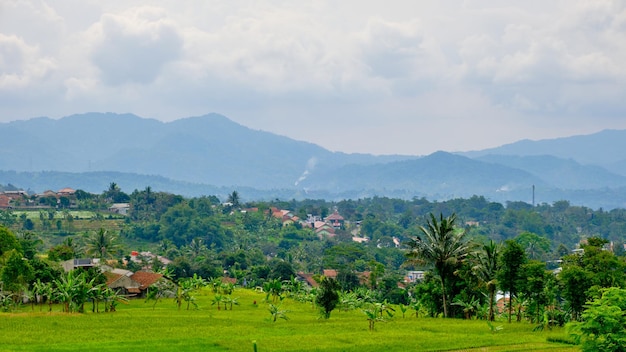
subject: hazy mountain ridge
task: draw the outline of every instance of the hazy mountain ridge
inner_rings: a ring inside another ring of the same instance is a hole
[[[113,171],[146,174],[156,174],[176,180],[225,186],[237,185],[268,189],[293,185],[315,159],[314,165],[345,163],[349,160],[373,164],[379,160],[394,160],[394,157],[382,157],[333,153],[311,143],[296,141],[289,138],[247,128],[217,114],[182,119],[166,123],[150,119],[144,119],[131,114],[91,113],[80,115],[74,115],[57,120],[43,118],[0,124],[0,136],[20,136],[0,144],[7,152],[0,154],[0,170],[37,171],[41,170],[70,172]]]
[[[386,196],[403,198],[424,197],[437,200],[482,195],[494,201],[505,202],[510,200],[533,201],[532,187],[537,188],[536,202],[551,202],[563,199],[586,206],[610,208],[626,206],[626,176],[609,171],[599,165],[626,166],[626,162],[619,153],[622,143],[626,148],[626,131],[604,131],[595,135],[570,137],[556,140],[534,141],[527,140],[483,151],[460,153],[437,152],[425,157],[396,155],[384,156],[331,152],[314,144],[244,127],[221,115],[211,114],[166,122],[141,118],[131,114],[89,113],[55,120],[43,118],[0,124],[0,170],[14,170],[0,173],[0,184],[11,184],[37,192],[70,186],[97,193],[105,190],[110,182],[116,182],[127,192],[149,186],[156,190],[167,191],[188,196],[228,193],[231,189],[246,190],[249,198],[319,198],[332,199]]]
[[[464,152],[458,154],[474,158],[481,157],[487,155],[539,156],[548,155],[564,159],[571,159],[583,165],[594,165],[601,166],[612,172],[626,176],[626,157],[623,152],[626,148],[626,130],[605,130],[592,134],[533,141],[528,139],[494,148],[477,151]]]

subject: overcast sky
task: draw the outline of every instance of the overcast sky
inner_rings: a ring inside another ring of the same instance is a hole
[[[126,113],[168,121],[217,111],[242,125],[318,144],[332,151],[424,155],[438,150],[459,151],[482,149],[527,138],[540,139],[626,128],[626,1],[471,1],[361,0],[209,1],[56,0],[52,1],[0,0],[0,122],[43,116],[54,118],[91,111]]]

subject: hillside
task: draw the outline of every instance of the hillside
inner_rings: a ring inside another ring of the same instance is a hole
[[[167,123],[141,118],[131,114],[89,113],[69,116],[58,120],[43,118],[0,124],[0,147],[4,152],[0,156],[0,170],[25,171],[53,171],[74,172],[111,171],[149,175],[158,175],[176,180],[220,186],[232,186],[253,187],[261,189],[283,188],[294,184],[307,168],[351,162],[371,163],[407,157],[377,157],[369,155],[349,155],[341,153],[333,153],[313,144],[294,140],[266,132],[253,130],[237,124],[221,115],[213,114],[182,119]]]
[[[66,187],[78,188],[97,193],[107,188],[110,182],[115,182],[128,192],[150,186],[157,190],[192,196],[212,194],[224,196],[234,189],[240,190],[247,199],[295,199],[312,198],[333,200],[384,196],[408,199],[423,197],[435,200],[481,195],[498,202],[515,201],[532,202],[532,187],[536,189],[536,201],[549,203],[564,199],[576,204],[592,207],[612,208],[625,206],[626,174],[626,161],[619,152],[626,146],[626,131],[605,131],[592,135],[537,141],[526,140],[492,149],[456,154],[438,152],[424,157],[395,155],[385,156],[331,152],[317,145],[242,126],[217,113],[166,122],[142,118],[132,114],[88,113],[59,119],[39,118],[0,124],[0,184],[9,184],[35,192]]]
[[[565,159],[571,159],[583,165],[596,165],[604,167],[616,173],[626,176],[626,158],[623,152],[626,148],[626,130],[605,130],[594,134],[567,137],[534,141],[530,140],[524,140],[494,148],[463,153],[459,154],[474,158],[489,155],[535,156],[548,155]]]

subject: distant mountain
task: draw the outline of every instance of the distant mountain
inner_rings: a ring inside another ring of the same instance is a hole
[[[626,147],[626,130],[606,130],[593,134],[560,138],[534,141],[530,140],[524,140],[494,148],[458,154],[474,158],[489,155],[541,156],[548,155],[565,159],[571,159],[583,165],[596,165],[604,167],[611,171],[626,176],[626,155],[624,151]]]
[[[42,118],[0,124],[0,170],[84,172],[95,171],[112,171],[161,176],[176,180],[220,186],[239,186],[263,189],[281,188],[295,183],[307,169],[327,165],[338,165],[350,162],[365,163],[375,163],[409,158],[405,156],[392,156],[352,155],[340,153],[333,153],[313,144],[294,140],[266,132],[253,130],[235,123],[221,115],[214,114],[177,120],[167,123],[141,118],[131,114],[89,113],[80,115],[74,115],[57,120]]]
[[[541,185],[546,184],[541,179],[527,172],[500,165],[479,161],[445,152],[438,152],[419,159],[393,162],[382,165],[347,165],[337,169],[313,174],[303,182],[302,186],[310,190],[327,189],[331,191],[352,190],[387,190],[391,191],[408,190],[439,199],[448,199],[458,197],[469,197],[473,195],[492,195],[525,192],[527,199],[531,199],[532,184]]]
[[[582,165],[572,159],[563,159],[548,155],[532,156],[500,155],[490,155],[492,154],[474,158],[477,160],[510,167],[523,170],[539,178],[554,188],[577,190],[575,189],[584,190],[607,188],[626,187],[626,176],[624,176],[610,172],[600,166],[592,165]]]
[[[0,171],[0,185],[11,185],[36,192],[70,187],[97,193],[104,191],[114,181],[127,193],[150,186],[156,191],[166,191],[187,196],[210,195],[226,195],[233,190],[238,190],[244,199],[285,199],[322,198],[332,200],[381,196],[404,198],[424,197],[435,200],[481,195],[498,202],[517,201],[532,202],[534,193],[536,203],[568,200],[573,204],[607,208],[626,207],[626,171],[626,158],[622,152],[626,146],[626,131],[605,131],[592,135],[537,141],[523,141],[488,150],[454,154],[439,152],[423,157],[395,155],[383,156],[331,152],[317,145],[247,128],[217,114],[186,118],[166,123],[129,114],[91,113],[70,116],[57,120],[42,118],[0,124]]]

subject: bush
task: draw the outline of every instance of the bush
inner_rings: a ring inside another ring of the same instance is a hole
[[[602,290],[601,297],[594,299],[587,307],[582,315],[583,321],[579,323],[573,323],[569,326],[571,332],[577,342],[582,342],[583,351],[626,351],[626,331],[623,326],[626,326],[626,290],[614,287]]]

